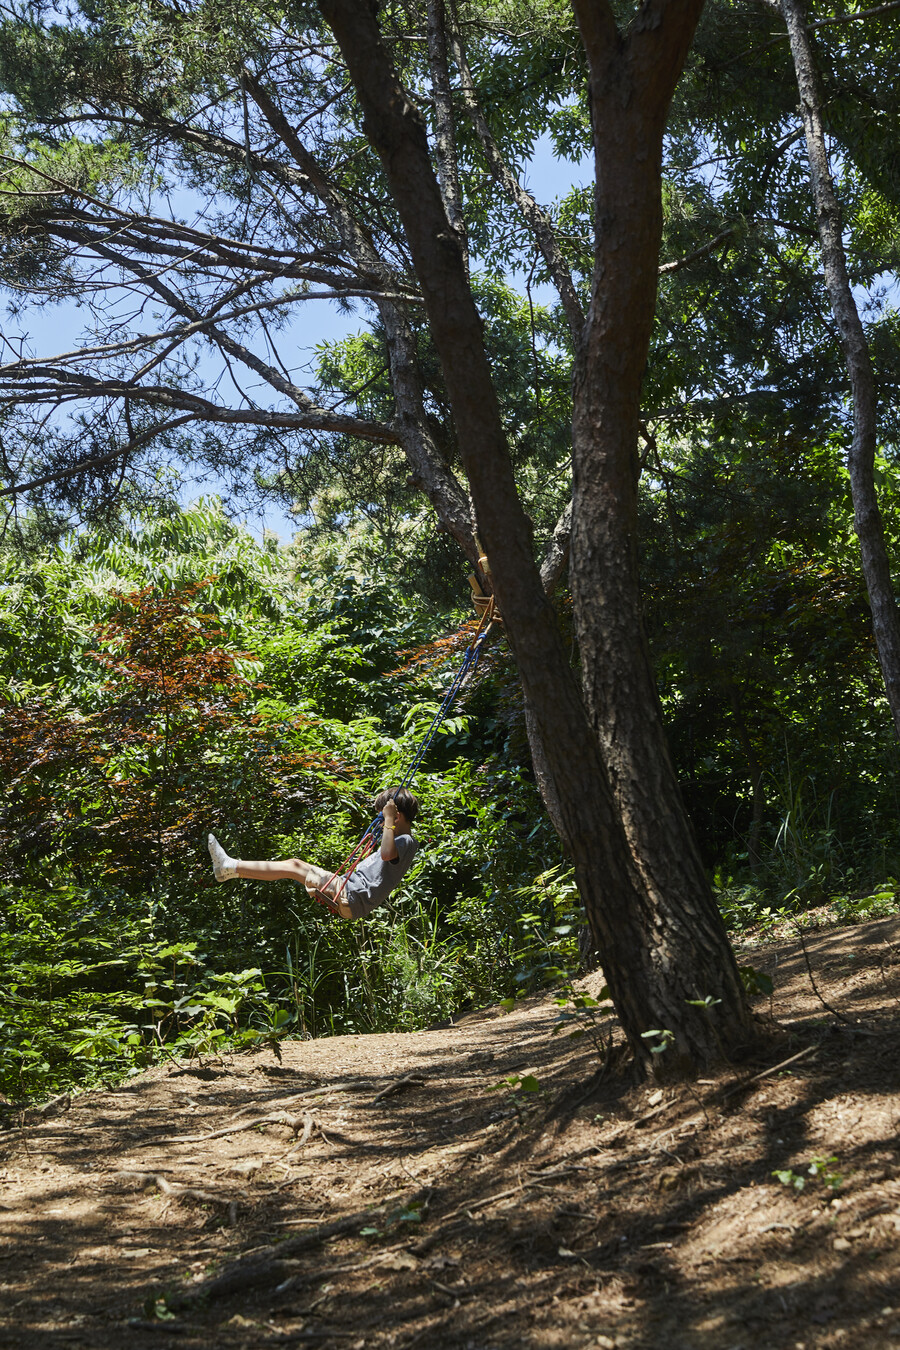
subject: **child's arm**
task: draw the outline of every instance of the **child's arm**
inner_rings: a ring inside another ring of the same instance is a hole
[[[387,861],[396,861],[400,857],[396,846],[394,832],[398,810],[395,802],[389,799],[383,807],[384,825],[380,853],[382,860]]]

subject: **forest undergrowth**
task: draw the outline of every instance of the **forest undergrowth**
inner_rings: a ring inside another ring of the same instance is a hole
[[[265,1046],[277,1053],[281,1039],[423,1029],[465,1010],[512,1001],[541,987],[564,987],[580,970],[581,911],[570,870],[542,809],[531,774],[519,700],[502,640],[493,644],[432,748],[414,787],[421,797],[420,859],[399,896],[362,926],[337,923],[294,886],[215,885],[204,845],[210,829],[239,857],[299,856],[337,867],[368,821],[371,795],[398,776],[433,714],[472,632],[468,614],[390,598],[344,557],[257,543],[210,504],[142,519],[112,537],[86,531],[27,559],[5,557],[0,652],[3,710],[0,896],[0,1091],[14,1103],[128,1079],[153,1065]],[[734,775],[737,729],[722,720],[702,762],[683,762],[682,773],[726,923],[737,941],[788,932],[795,921],[854,923],[897,912],[900,864],[891,812],[898,785],[894,751],[873,741],[872,703],[860,700],[842,733],[841,766],[805,736],[795,685],[782,689],[781,746],[768,735],[773,693],[760,713],[759,747],[767,744],[769,807],[763,830],[751,811],[752,785]],[[676,691],[669,659],[662,691],[671,708],[676,755],[690,689],[701,713],[710,702],[693,675]],[[806,688],[821,716],[821,686]],[[855,704],[835,695],[846,719]]]

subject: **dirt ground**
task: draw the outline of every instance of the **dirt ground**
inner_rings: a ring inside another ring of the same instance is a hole
[[[599,1078],[594,1042],[554,1035],[559,1009],[551,997],[536,997],[507,1014],[487,1009],[443,1030],[284,1043],[281,1065],[268,1053],[206,1064],[160,1067],[114,1091],[88,1093],[39,1111],[6,1113],[0,1132],[0,1346],[33,1350],[78,1346],[99,1350],[177,1344],[225,1350],[308,1344],[325,1348],[608,1350],[863,1350],[900,1349],[900,1095],[900,919],[807,934],[805,954],[796,939],[741,953],[740,960],[774,976],[774,996],[755,1001],[781,1028],[756,1060],[679,1086],[635,1085],[620,1065]],[[534,1075],[542,1089],[519,1099],[497,1083],[512,1075]],[[776,1169],[804,1179],[802,1191],[773,1177]]]

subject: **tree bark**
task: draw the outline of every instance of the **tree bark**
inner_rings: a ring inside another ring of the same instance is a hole
[[[638,444],[641,388],[654,317],[662,223],[661,182],[662,140],[669,106],[704,0],[653,0],[641,8],[623,39],[604,0],[575,0],[575,10],[588,58],[595,161],[595,256],[591,302],[574,376],[573,451],[573,523],[570,569],[585,696],[652,918],[652,950],[642,955],[648,969],[658,963],[669,971],[680,970],[695,992],[683,996],[718,999],[715,1016],[724,1039],[735,1042],[747,1028],[747,1011],[741,982],[683,804],[664,732],[655,676],[644,632],[637,557]]]
[[[781,0],[781,8],[786,22],[798,85],[827,291],[841,338],[851,389],[853,412],[853,431],[848,460],[855,528],[859,540],[862,570],[869,597],[878,656],[896,734],[900,737],[900,622],[874,479],[874,462],[876,447],[876,398],[870,352],[849,279],[842,235],[842,214],[830,170],[822,111],[823,101],[801,0]]]
[[[694,1067],[718,1055],[721,1045],[748,1038],[748,1015],[727,939],[703,903],[709,892],[671,905],[658,888],[648,888],[627,844],[603,759],[534,558],[530,525],[518,497],[482,332],[457,237],[450,226],[430,160],[423,123],[397,78],[367,0],[320,0],[320,9],[336,37],[363,110],[365,131],[381,158],[407,238],[433,338],[441,363],[478,519],[479,533],[490,558],[495,589],[528,702],[531,706],[559,800],[562,827],[573,856],[578,884],[591,925],[604,954],[604,969],[621,1022],[639,1063],[654,1063],[644,1032],[664,1027],[675,1035],[670,1060]],[[688,1005],[688,999],[720,999],[713,1015]],[[638,434],[635,412],[633,450]]]

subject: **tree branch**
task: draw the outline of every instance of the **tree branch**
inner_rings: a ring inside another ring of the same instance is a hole
[[[401,445],[412,469],[414,484],[426,493],[444,527],[459,544],[467,558],[477,566],[478,550],[475,542],[471,507],[465,492],[447,466],[429,430],[425,409],[425,393],[419,368],[416,343],[402,306],[384,297],[377,302],[384,327],[396,410],[395,423]],[[345,200],[327,177],[277,105],[254,75],[244,70],[245,85],[270,126],[281,139],[325,206],[348,252],[364,272],[372,272],[386,285],[395,285],[394,273],[377,251],[372,240],[357,221]]]
[[[468,244],[463,210],[457,158],[453,108],[448,63],[446,14],[444,0],[427,0],[428,48],[434,98],[435,132],[435,150],[438,167],[438,178],[450,226],[458,237],[465,264],[468,269]]]
[[[553,594],[559,584],[568,561],[571,537],[572,511],[572,502],[570,498],[554,529],[553,533],[546,547],[540,570],[541,582],[547,594]]]
[[[880,15],[900,8],[900,0],[890,0],[890,2],[848,15],[836,16],[812,22],[806,26],[810,29],[817,29],[822,27],[858,21],[863,19]]]
[[[47,474],[38,478],[0,490],[0,497],[17,496],[39,487],[62,480],[104,465],[121,457],[126,456],[145,445],[160,435],[194,419],[194,413],[189,413],[156,426],[132,438],[128,444],[108,453],[93,457],[74,466]]]
[[[479,138],[490,173],[501,186],[507,197],[519,210],[531,231],[559,295],[576,351],[580,343],[585,317],[572,276],[560,250],[551,216],[518,181],[510,169],[493,136],[479,101],[460,36],[451,29],[451,42],[455,61],[459,70],[462,100]]]
[[[671,274],[682,269],[712,253],[716,248],[734,235],[738,229],[739,225],[735,225],[723,231],[705,244],[679,259],[659,266],[658,271],[659,275]]]
[[[284,412],[258,408],[238,409],[216,404],[193,392],[166,385],[136,385],[124,380],[100,379],[67,369],[35,367],[29,370],[29,380],[8,380],[2,399],[9,406],[47,402],[53,402],[60,406],[80,399],[101,397],[129,399],[133,402],[192,412],[200,420],[220,424],[248,425],[276,429],[332,432],[384,444],[399,444],[399,435],[395,429],[380,422],[334,414],[325,409],[312,408],[309,412]]]
[[[620,40],[620,36],[612,10],[607,0],[571,0],[589,65],[593,68],[607,59]]]
[[[204,320],[195,307],[162,282],[138,261],[122,257],[114,250],[98,244],[94,251],[134,274],[155,294],[165,301],[174,312],[183,314],[192,324],[200,323],[221,349],[261,376],[274,389],[290,398],[302,411],[311,412],[315,406],[309,395],[246,347],[222,331],[218,324],[208,319]],[[236,289],[246,289],[246,283]]]
[[[841,341],[851,388],[853,412],[853,432],[848,457],[855,530],[859,539],[862,567],[870,603],[877,651],[896,733],[900,736],[900,620],[874,476],[874,463],[877,444],[877,399],[871,354],[849,277],[843,239],[841,205],[834,187],[827,150],[823,110],[824,103],[802,0],[781,0],[796,74],[822,253],[825,282]]]

